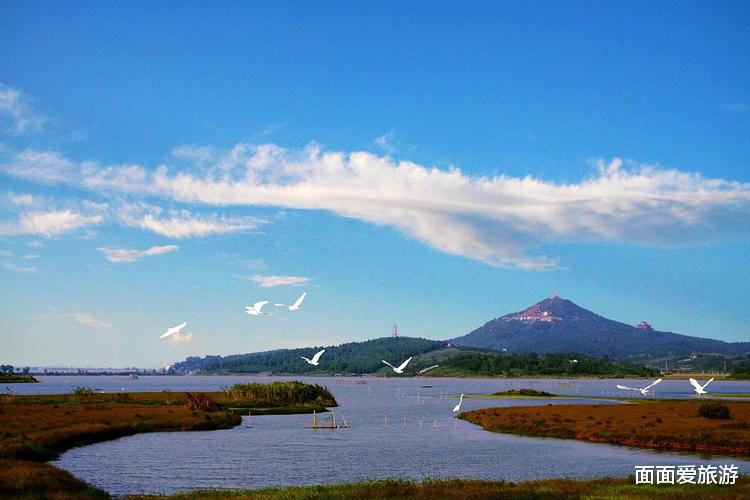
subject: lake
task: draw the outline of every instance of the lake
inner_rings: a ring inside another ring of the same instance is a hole
[[[344,416],[352,428],[334,430],[305,428],[311,423],[311,415],[245,417],[241,426],[229,430],[142,434],[69,450],[54,463],[82,479],[113,494],[170,493],[198,488],[253,488],[271,486],[338,483],[387,478],[408,478],[415,479],[456,477],[516,481],[556,477],[587,478],[610,476],[624,477],[634,473],[634,465],[736,464],[742,473],[750,473],[750,462],[742,459],[650,451],[566,440],[521,437],[487,432],[477,426],[452,418],[452,408],[458,401],[444,394],[479,394],[526,387],[572,396],[568,398],[526,399],[464,399],[463,411],[482,407],[581,403],[620,404],[604,400],[587,400],[585,396],[626,395],[613,387],[617,384],[643,386],[643,380],[392,378],[208,376],[144,376],[137,380],[116,376],[41,376],[42,383],[12,385],[17,394],[69,392],[77,386],[91,386],[106,391],[214,391],[237,382],[288,380],[292,379],[328,386],[341,406],[334,410],[339,420]],[[687,381],[663,381],[656,397],[692,397],[692,390]],[[750,393],[750,382],[713,382],[709,388],[718,393]]]

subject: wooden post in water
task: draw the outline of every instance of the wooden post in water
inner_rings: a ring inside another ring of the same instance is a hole
[[[404,414],[403,419],[403,427],[405,428],[407,427],[406,422],[406,417]]]
[[[388,428],[387,421],[387,415],[384,415],[384,429],[387,429]]]

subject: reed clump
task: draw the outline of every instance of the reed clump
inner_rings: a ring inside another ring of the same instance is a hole
[[[281,406],[312,404],[329,407],[337,405],[335,398],[327,388],[317,384],[306,384],[296,381],[274,382],[270,384],[255,383],[241,384],[236,384],[224,390],[228,398],[233,401],[252,401],[256,403],[274,407]]]
[[[730,419],[730,410],[726,403],[722,401],[708,401],[701,404],[698,410],[699,415],[708,419]]]
[[[188,392],[186,395],[185,407],[194,411],[214,412],[222,410],[218,403],[206,395],[207,394],[199,393],[194,395]]]

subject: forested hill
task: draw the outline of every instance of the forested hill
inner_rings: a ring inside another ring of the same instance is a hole
[[[444,342],[411,337],[386,337],[360,342],[355,342],[334,346],[276,350],[264,352],[223,356],[189,357],[184,361],[173,364],[172,370],[177,373],[199,372],[204,373],[253,373],[270,372],[274,374],[303,374],[316,375],[345,374],[363,374],[376,372],[385,366],[381,360],[385,360],[397,365],[410,357],[439,349],[443,346]],[[319,366],[311,366],[299,357],[304,356],[310,358],[323,347],[327,352],[321,357]],[[420,368],[414,364],[408,368]]]

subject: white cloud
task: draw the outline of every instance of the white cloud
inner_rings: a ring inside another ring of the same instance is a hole
[[[33,254],[27,254],[22,257],[22,260],[31,260],[39,258],[39,255]]]
[[[215,214],[201,215],[196,215],[186,210],[172,211],[165,215],[160,215],[161,209],[156,213],[135,214],[129,213],[123,213],[120,218],[123,223],[129,226],[151,231],[164,236],[177,239],[196,237],[203,237],[215,234],[241,232],[256,229],[267,221],[254,217],[233,217],[219,216]]]
[[[389,155],[393,154],[397,149],[393,142],[395,138],[395,132],[391,131],[378,137],[374,140],[374,144],[380,148],[383,152]]]
[[[19,266],[11,262],[5,262],[1,265],[6,269],[14,272],[25,273],[34,273],[38,270],[35,267]]]
[[[0,257],[8,257],[12,255],[12,252],[7,250],[0,250]]]
[[[35,197],[29,194],[24,194],[20,195],[11,193],[8,196],[9,201],[14,205],[23,206],[29,206],[35,204]]]
[[[96,249],[104,254],[105,258],[111,262],[116,264],[123,263],[132,262],[144,257],[164,254],[176,251],[180,248],[175,245],[166,245],[164,246],[154,246],[145,250],[127,249],[100,247]]]
[[[44,248],[45,246],[46,245],[42,242],[37,240],[31,240],[33,241],[26,242],[25,245],[30,248]]]
[[[544,246],[557,243],[602,242],[654,245],[691,244],[717,238],[744,236],[750,232],[750,184],[709,178],[695,174],[617,159],[597,162],[594,175],[579,182],[555,183],[531,177],[485,177],[468,175],[456,168],[440,169],[361,152],[326,151],[314,144],[299,152],[274,145],[239,144],[226,151],[193,147],[179,151],[179,161],[194,162],[185,169],[162,165],[152,171],[138,166],[143,175],[124,175],[121,167],[92,167],[93,163],[80,163],[67,173],[66,182],[128,193],[141,193],[182,203],[225,207],[268,206],[296,209],[326,210],[338,215],[396,229],[443,252],[480,260],[494,265],[534,269],[556,268],[557,259],[540,254]],[[130,214],[125,223],[171,237],[184,237],[250,229],[263,222],[249,220],[244,222],[216,216],[199,216],[196,220],[179,212],[162,213],[148,210],[139,214]],[[0,168],[11,175],[26,178],[27,161],[14,157]]]
[[[52,236],[76,230],[76,229],[99,223],[104,219],[101,215],[86,215],[74,212],[71,209],[43,212],[30,212],[21,214],[18,226],[16,230],[18,234],[31,234],[43,236]]]
[[[260,287],[266,288],[278,286],[300,286],[310,283],[310,278],[306,277],[292,276],[262,275],[255,275],[247,278],[247,279],[260,285]]]
[[[10,127],[6,130],[13,135],[19,135],[29,132],[36,132],[41,130],[47,118],[35,112],[32,107],[30,99],[18,90],[0,83],[0,117],[5,117],[10,123]]]
[[[168,341],[173,344],[179,344],[188,343],[192,341],[193,335],[192,333],[186,333],[178,332],[173,334],[168,337]]]
[[[79,313],[72,313],[68,315],[75,321],[75,322],[88,327],[96,329],[112,329],[112,323],[98,318],[94,316],[89,314]]]

